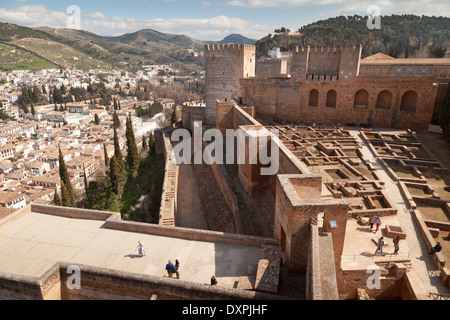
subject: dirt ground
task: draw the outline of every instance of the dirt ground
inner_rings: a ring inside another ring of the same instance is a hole
[[[433,154],[444,166],[450,169],[450,145],[441,134],[430,133],[422,130],[423,131],[416,131],[416,135],[421,141]]]

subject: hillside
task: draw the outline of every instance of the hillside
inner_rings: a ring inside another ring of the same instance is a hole
[[[35,71],[43,69],[57,68],[59,67],[40,57],[35,54],[22,50],[21,50],[16,47],[0,43],[0,71],[22,70],[29,69],[27,70]]]
[[[243,44],[254,45],[257,41],[258,40],[251,39],[243,36],[239,34],[232,34],[219,41],[209,41],[206,43],[211,44],[230,44],[228,43]]]
[[[445,52],[447,41],[450,37],[450,18],[444,17],[433,17],[409,15],[394,15],[381,17],[381,29],[368,29],[367,24],[368,17],[355,15],[353,16],[341,16],[319,21],[299,28],[300,36],[285,36],[281,34],[269,35],[261,39],[256,43],[258,56],[266,55],[269,49],[278,46],[284,51],[292,50],[295,46],[336,45],[362,44],[363,48],[363,58],[379,51],[395,57],[421,57],[441,57]],[[430,53],[427,48],[431,48]]]
[[[182,35],[174,35],[161,33],[153,30],[143,30],[117,37],[104,37],[85,31],[69,29],[59,29],[44,27],[34,29],[13,24],[0,22],[0,41],[13,44],[36,53],[47,59],[64,67],[74,67],[84,70],[94,68],[119,68],[133,71],[141,69],[142,65],[157,64],[170,64],[186,72],[203,69],[203,59],[194,56],[191,50],[202,51],[205,43]]]

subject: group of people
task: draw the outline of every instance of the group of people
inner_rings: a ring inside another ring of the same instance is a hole
[[[384,237],[380,237],[382,238],[379,238],[377,248],[374,255],[375,255],[380,251],[383,256],[385,256],[385,254],[383,252],[383,248],[385,244],[384,239]],[[400,248],[399,247],[400,237],[398,236],[393,240],[394,248],[394,255],[398,255],[399,250]],[[431,254],[437,253],[442,251],[442,246],[440,242],[436,242],[438,243],[433,247],[432,247],[430,252],[428,253]]]
[[[168,262],[165,268],[168,274],[168,277],[172,279],[175,274],[177,279],[180,279],[180,272],[179,274],[180,268],[180,264],[177,258],[174,265],[170,259]],[[141,257],[146,256],[146,252],[145,252],[143,243],[140,241],[138,241],[138,245],[136,249],[134,250],[138,249],[139,256]],[[218,282],[214,275],[213,275],[211,279],[211,285],[218,285]]]
[[[173,278],[174,273],[175,274],[177,279],[180,279],[180,275],[179,272],[180,268],[180,264],[178,260],[175,260],[175,264],[172,263],[170,259],[166,265],[166,268],[165,268],[168,274],[169,279],[170,278]]]
[[[370,218],[369,223],[370,221],[370,230],[372,230],[375,224],[376,226],[375,234],[376,233],[378,232],[380,227],[382,223],[382,221],[381,217],[374,215]]]
[[[374,254],[375,255],[380,251],[383,257],[385,255],[383,251],[383,248],[385,244],[384,237],[380,237],[378,240],[377,248]],[[400,241],[400,237],[398,235],[397,237],[393,239],[394,249],[394,255],[398,255],[399,249],[400,249],[399,245]]]

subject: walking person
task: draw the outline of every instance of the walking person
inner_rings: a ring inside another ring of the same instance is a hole
[[[375,255],[379,252],[377,251],[381,251],[382,256],[386,256],[385,255],[383,252],[384,241],[384,237],[381,237],[378,242],[378,247],[374,254]]]
[[[168,274],[169,278],[173,278],[173,274],[175,273],[175,267],[171,261],[170,259],[168,262],[168,264],[166,264],[166,268],[165,268]]]
[[[138,252],[141,257],[146,256],[146,251],[145,253],[143,242],[142,244],[139,240],[138,242],[138,247],[137,245],[138,251]]]
[[[393,241],[394,245],[394,255],[398,255],[399,248],[399,244],[400,238],[398,235],[396,238],[395,237]]]
[[[177,279],[179,280],[180,278],[179,272],[180,264],[178,260],[176,260],[175,263],[175,271]]]
[[[374,215],[372,215],[369,220],[370,224],[370,230],[372,231],[374,225],[376,221],[376,216]]]
[[[381,217],[377,216],[375,218],[376,229],[375,232],[376,234],[379,230],[381,223],[382,225],[382,221]]]

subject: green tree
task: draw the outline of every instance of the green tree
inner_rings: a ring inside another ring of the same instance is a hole
[[[150,132],[149,139],[149,144],[148,142],[149,150],[149,157],[151,157],[155,155],[156,153],[155,139],[154,138],[153,132]]]
[[[94,117],[96,125],[99,125],[100,124],[100,120],[98,114],[95,114],[95,117]]]
[[[66,193],[62,194],[62,202],[63,206],[72,207],[76,207],[76,203],[74,195],[74,193],[67,167],[60,147],[59,148],[59,172],[61,181],[61,185],[65,187]]]
[[[128,166],[129,173],[133,176],[135,175],[139,167],[140,158],[139,155],[138,149],[136,143],[135,136],[131,120],[131,118],[127,116],[126,127],[127,150],[127,158],[126,158]]]
[[[124,171],[124,162],[122,152],[120,146],[118,135],[116,129],[114,129],[114,154],[121,170],[120,170],[122,174]]]
[[[107,144],[103,143],[104,154],[105,162],[105,167],[108,167],[109,165],[109,159],[107,151],[106,145]]]
[[[111,190],[115,195],[120,196],[120,195],[122,191],[122,171],[120,167],[119,162],[116,157],[115,154],[110,160],[110,170],[109,172],[111,184]]]
[[[58,192],[56,189],[54,196],[54,201],[53,201],[55,206],[60,206],[62,205],[61,200],[58,194]]]
[[[446,88],[445,94],[439,109],[439,123],[443,130],[443,133],[449,143],[450,141],[450,81]]]
[[[173,124],[177,123],[177,112],[176,107],[175,107],[171,115],[170,119],[170,123]]]
[[[113,117],[114,129],[116,129],[120,128],[121,124],[120,125],[120,120],[116,112],[114,112]]]
[[[89,193],[88,189],[89,185],[87,178],[87,176],[86,171],[84,166],[83,164],[84,178],[84,184],[85,188],[86,198],[88,198]]]
[[[61,179],[61,205],[65,207],[73,207],[70,197],[69,191],[68,190],[65,185],[63,181]]]
[[[148,149],[148,143],[146,139],[143,139],[142,142],[142,150],[145,151]]]

